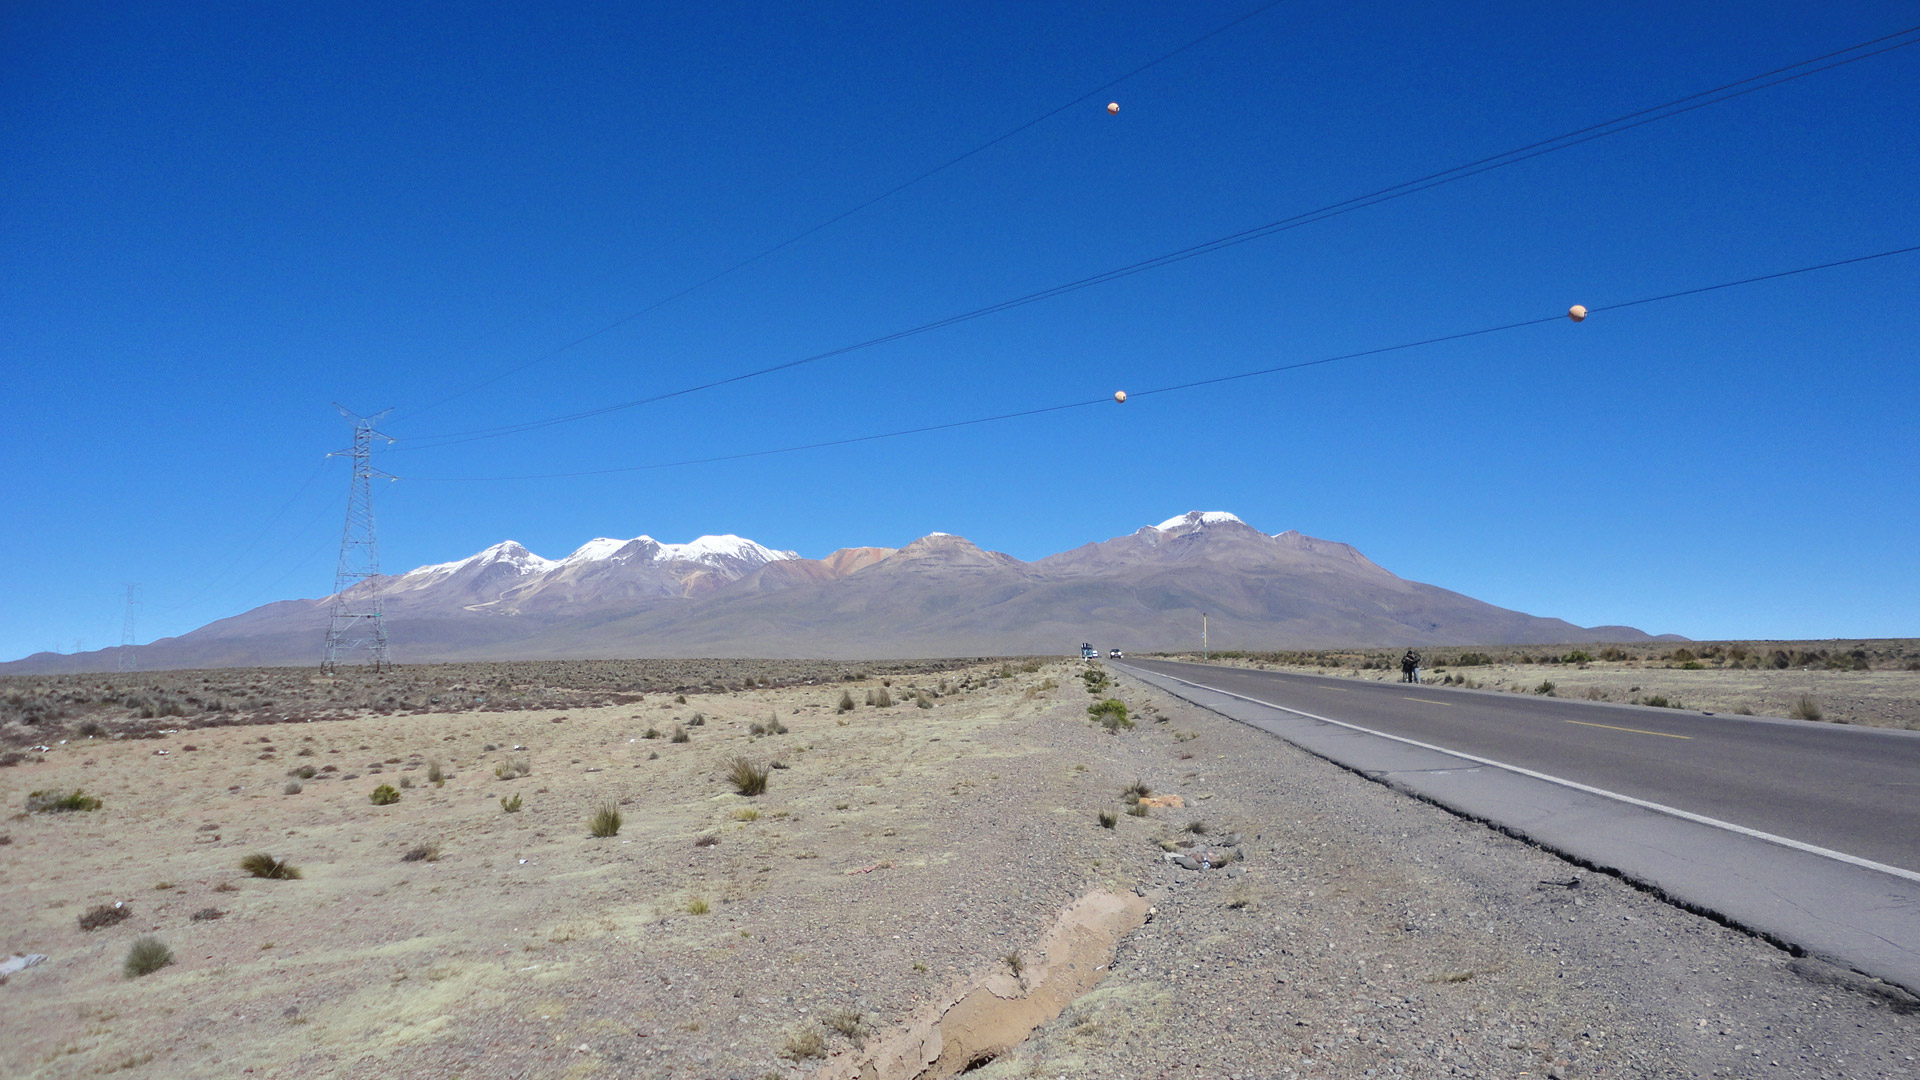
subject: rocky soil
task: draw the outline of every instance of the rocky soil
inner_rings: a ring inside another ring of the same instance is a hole
[[[1032,1035],[937,1067],[989,1077],[1718,1076],[1908,1078],[1920,1071],[1920,1015],[1898,991],[1809,962],[1367,781],[1252,730],[1126,680],[1090,694],[1075,663],[991,665],[819,685],[660,693],[597,707],[357,716],[320,723],[222,726],[145,739],[97,737],[51,748],[0,773],[0,799],[22,808],[32,791],[83,789],[100,809],[17,814],[0,827],[0,952],[48,956],[0,984],[0,1075],[338,1077],[763,1077],[857,1075],[861,1056],[953,1001],[1037,1000],[1062,912],[1101,892],[1143,896],[1153,918],[1122,938],[1100,981]],[[120,966],[137,937],[163,941],[174,962],[134,979]],[[734,756],[771,766],[765,795],[739,795],[724,777]],[[290,860],[304,872],[294,881],[249,878],[237,864],[252,851]],[[1085,711],[1111,695],[1138,726],[1109,732]],[[617,836],[589,836],[588,817],[610,801],[624,818]],[[82,930],[85,915],[118,902],[132,916]],[[1136,783],[1162,804],[1127,814]],[[368,799],[381,782],[402,796],[389,806]]]

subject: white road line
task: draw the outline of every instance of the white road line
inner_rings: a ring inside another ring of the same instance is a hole
[[[1892,875],[1909,881],[1920,882],[1920,873],[1657,803],[1498,761],[1341,721],[1158,672],[1152,673],[1183,684],[1303,717],[1438,752],[1488,766],[1694,822],[1710,826],[1848,864]]]

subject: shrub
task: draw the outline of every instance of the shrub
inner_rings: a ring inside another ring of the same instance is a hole
[[[844,690],[836,707],[836,712],[843,713],[851,711],[856,707],[852,698],[850,692]]]
[[[655,727],[649,726],[643,734],[641,738],[650,739],[657,739],[662,737],[660,732]]]
[[[523,801],[520,794],[516,793],[509,797],[504,797],[500,800],[503,811],[507,813],[517,813],[523,808]]]
[[[772,735],[783,734],[788,733],[790,729],[778,719],[777,714],[770,714],[766,724],[766,733]]]
[[[410,789],[414,786],[410,776],[402,776],[399,781],[399,787],[403,789]]]
[[[1150,809],[1145,803],[1139,802],[1134,802],[1127,810],[1127,815],[1142,818],[1149,817]]]
[[[685,727],[681,725],[676,725],[670,738],[670,742],[675,743],[686,743],[690,742],[690,736]]]
[[[287,776],[302,780],[313,778],[318,773],[316,767],[309,765],[304,765],[288,771]]]
[[[1610,662],[1618,662],[1628,659],[1628,654],[1617,647],[1610,646],[1603,649],[1599,655],[1599,660]]]
[[[1593,662],[1593,657],[1584,651],[1580,650],[1575,650],[1568,653],[1563,659],[1565,663],[1572,664],[1584,664]]]
[[[145,976],[173,963],[174,959],[170,949],[157,939],[149,936],[137,939],[130,948],[123,965],[124,974],[130,979]]]
[[[618,834],[622,824],[622,816],[616,805],[610,802],[601,803],[589,819],[590,834],[596,838],[609,838]]]
[[[196,911],[189,917],[193,921],[210,921],[223,918],[226,912],[212,907],[206,907]]]
[[[1014,976],[1019,977],[1024,972],[1024,959],[1018,950],[1014,950],[1005,955],[1002,959]]]
[[[1817,704],[1807,695],[1802,694],[1789,712],[1789,717],[1809,721],[1820,721],[1824,714]]]
[[[1671,708],[1680,708],[1679,702],[1670,699],[1663,695],[1651,695],[1639,703],[1650,707]]]
[[[1100,827],[1107,829],[1113,829],[1117,826],[1118,815],[1112,811],[1108,810],[1100,810],[1097,815],[1097,820]]]
[[[811,1027],[802,1027],[791,1030],[786,1036],[780,1056],[796,1061],[805,1059],[826,1057],[825,1039],[819,1031]]]
[[[300,794],[303,790],[303,785],[297,781],[290,781],[283,786],[283,794],[288,795],[293,795]]]
[[[1196,835],[1204,835],[1208,832],[1208,828],[1203,821],[1195,820],[1187,824],[1184,828],[1186,832]]]
[[[687,913],[691,915],[704,915],[709,913],[711,909],[709,902],[703,898],[696,897],[689,902],[686,907]]]
[[[739,794],[746,796],[758,796],[767,790],[769,771],[766,767],[758,766],[743,756],[735,756],[728,763],[727,779]]]
[[[891,707],[894,703],[887,688],[884,686],[873,694],[871,704],[877,707]]]
[[[930,698],[923,692],[918,692],[915,697],[915,704],[917,708],[929,710],[933,708],[933,704]]]
[[[78,918],[78,926],[84,932],[116,925],[129,917],[132,910],[123,903],[97,905]]]
[[[446,775],[439,761],[433,761],[428,764],[427,776],[428,782],[439,785],[445,782]]]
[[[382,784],[375,788],[370,796],[370,801],[376,805],[388,805],[399,802],[401,797],[398,790],[390,785]]]
[[[699,726],[705,726],[706,720],[703,713],[695,712],[691,718],[686,722],[686,726],[690,727]]]
[[[1152,796],[1152,789],[1141,780],[1137,780],[1122,792],[1123,799],[1131,804],[1136,803],[1141,799]]]
[[[1534,693],[1545,696],[1555,696],[1555,684],[1550,681],[1544,680],[1534,689]]]
[[[675,698],[675,703],[683,705],[687,703],[687,697],[683,694],[677,694]]]
[[[33,791],[28,795],[25,806],[28,813],[53,813],[94,811],[104,805],[100,799],[85,795],[81,789],[77,788],[67,792],[52,790]]]
[[[1127,705],[1116,699],[1108,698],[1088,707],[1088,715],[1096,720],[1110,732],[1117,732],[1120,728],[1133,729],[1136,723],[1129,719]]]
[[[401,858],[403,862],[427,861],[432,862],[438,861],[440,854],[438,846],[430,843],[417,845],[403,854]]]
[[[857,1046],[862,1044],[868,1029],[862,1013],[843,1008],[831,1011],[822,1017],[822,1023],[829,1029],[855,1042]]]
[[[266,879],[299,879],[302,875],[301,870],[284,860],[277,860],[268,853],[254,853],[246,856],[239,862],[239,867],[254,877]]]

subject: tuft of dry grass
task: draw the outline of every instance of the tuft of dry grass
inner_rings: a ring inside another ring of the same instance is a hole
[[[434,862],[440,858],[440,851],[437,844],[426,843],[417,845],[406,852],[401,857],[403,862],[427,861]]]
[[[1097,815],[1097,820],[1100,827],[1107,829],[1114,829],[1117,825],[1118,819],[1118,815],[1112,811],[1108,810],[1100,810]]]
[[[824,1037],[818,1029],[808,1026],[791,1029],[786,1036],[779,1056],[796,1061],[815,1058],[824,1058],[826,1054],[826,1046]]]
[[[743,756],[734,756],[728,763],[727,780],[735,789],[738,794],[745,796],[756,796],[766,793],[770,769],[757,765]]]
[[[67,792],[48,790],[30,792],[26,800],[25,808],[28,813],[53,813],[94,811],[104,805],[100,799],[86,795],[78,788]]]
[[[145,976],[173,963],[174,959],[170,949],[157,939],[149,936],[137,939],[131,946],[123,964],[124,975],[130,979]]]
[[[1789,712],[1790,717],[1807,721],[1819,721],[1823,718],[1824,713],[1815,701],[1808,695],[1802,694]]]
[[[589,820],[590,834],[596,838],[609,838],[618,834],[622,824],[622,816],[616,805],[610,802],[600,804]]]
[[[268,853],[254,853],[246,856],[239,862],[239,868],[256,878],[285,880],[302,878],[302,871],[285,860],[277,860]]]

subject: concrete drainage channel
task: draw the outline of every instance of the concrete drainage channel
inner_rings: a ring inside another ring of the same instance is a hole
[[[1055,923],[1018,975],[1004,970],[980,976],[922,1010],[914,1019],[868,1041],[864,1049],[822,1067],[813,1074],[815,1080],[943,1080],[980,1067],[1025,1041],[1031,1033],[1105,978],[1120,941],[1148,920],[1151,908],[1141,896],[1103,891],[1089,894],[1063,909]]]

